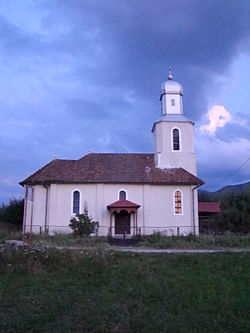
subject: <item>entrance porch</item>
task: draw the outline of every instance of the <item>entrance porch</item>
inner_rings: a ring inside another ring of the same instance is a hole
[[[135,237],[136,238],[139,234],[138,224],[137,217],[137,211],[140,205],[134,203],[124,199],[121,199],[107,206],[110,212],[110,220],[109,237],[122,238],[126,239],[127,238],[131,238]]]

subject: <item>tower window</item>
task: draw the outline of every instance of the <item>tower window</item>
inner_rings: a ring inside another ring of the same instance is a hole
[[[175,99],[171,99],[171,106],[175,106]]]
[[[77,190],[73,192],[73,214],[79,214],[80,210],[80,192]]]
[[[174,203],[175,207],[174,208],[175,214],[182,214],[182,195],[181,191],[177,190],[178,191],[175,191],[174,199]]]
[[[126,200],[126,192],[123,190],[122,189],[119,193],[119,200]]]
[[[175,128],[174,130],[173,128],[173,150],[177,151],[180,150],[180,139],[179,130]]]

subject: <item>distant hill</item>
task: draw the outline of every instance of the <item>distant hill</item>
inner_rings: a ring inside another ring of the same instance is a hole
[[[222,197],[226,194],[231,193],[240,194],[246,191],[250,191],[250,181],[245,183],[233,185],[228,185],[214,192],[212,192],[204,190],[199,190],[199,201],[219,201],[221,197]]]
[[[250,181],[245,183],[234,185],[228,185],[220,189],[213,193],[221,194],[230,193],[232,192],[236,194],[240,194],[246,191],[249,191],[250,189]]]

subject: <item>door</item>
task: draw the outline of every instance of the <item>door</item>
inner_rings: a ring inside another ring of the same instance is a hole
[[[120,213],[116,213],[115,216],[115,234],[124,234],[126,231],[126,234],[130,234],[131,233],[130,228],[130,214],[126,211],[121,211]]]

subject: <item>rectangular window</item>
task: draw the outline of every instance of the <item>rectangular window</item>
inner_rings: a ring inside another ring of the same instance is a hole
[[[171,106],[175,106],[175,99],[171,99]]]
[[[182,196],[180,191],[176,191],[175,194],[175,214],[182,214]]]
[[[179,151],[180,149],[180,141],[179,134],[179,130],[175,128],[174,130],[173,128],[173,150],[175,151]]]
[[[78,191],[74,191],[73,196],[73,214],[79,214],[80,208],[80,192]]]

